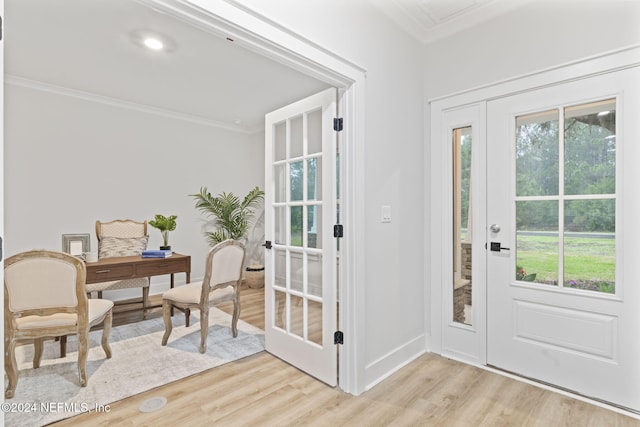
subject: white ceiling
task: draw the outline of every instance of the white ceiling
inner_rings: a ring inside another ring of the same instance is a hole
[[[326,88],[327,84],[243,48],[222,36],[210,33],[133,0],[5,0],[5,79],[10,83],[44,88],[62,93],[72,91],[81,96],[87,95],[177,114],[216,125],[251,132],[262,129],[265,113]],[[461,30],[525,0],[368,0],[423,43]],[[147,31],[165,36],[171,48],[166,51],[154,52],[142,47],[136,42],[137,33]]]
[[[5,0],[5,71],[8,82],[47,88],[42,83],[91,94],[187,116],[194,119],[246,131],[255,131],[262,127],[265,113],[322,90],[328,85],[260,55],[251,52],[222,37],[204,31],[132,0]],[[135,43],[135,31],[151,31],[165,36],[173,46],[172,52],[154,52]]]

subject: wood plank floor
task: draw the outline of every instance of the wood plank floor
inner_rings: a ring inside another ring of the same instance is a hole
[[[194,426],[207,425],[230,426],[539,426],[610,426],[614,427],[640,426],[640,421],[614,412],[477,368],[430,354],[423,355],[369,391],[356,397],[327,386],[267,353],[263,352],[112,404],[110,413],[88,413],[59,422],[55,426],[164,426],[171,425]],[[263,289],[243,289],[241,319],[264,329],[264,298]],[[164,408],[154,413],[142,413],[137,409],[144,400],[162,395],[169,400]],[[126,312],[115,315],[114,325],[142,319],[140,312]],[[150,316],[161,316],[157,308]],[[222,308],[231,313],[231,305]]]

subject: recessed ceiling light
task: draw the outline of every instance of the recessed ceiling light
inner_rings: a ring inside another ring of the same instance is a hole
[[[176,50],[177,46],[175,42],[169,37],[156,31],[148,30],[135,30],[128,34],[131,41],[135,44],[148,50],[167,52],[172,52]]]
[[[153,50],[161,50],[164,48],[164,44],[159,40],[155,38],[149,37],[145,38],[143,42],[146,47]]]

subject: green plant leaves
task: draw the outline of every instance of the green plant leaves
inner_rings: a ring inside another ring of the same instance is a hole
[[[149,221],[149,225],[160,230],[163,237],[164,246],[168,246],[168,235],[170,231],[175,231],[177,224],[176,222],[177,216],[173,215],[166,217],[160,214],[155,214],[155,220]]]
[[[264,198],[264,192],[257,187],[251,190],[241,202],[239,197],[231,193],[224,192],[215,197],[208,192],[207,187],[201,187],[199,193],[189,195],[195,199],[195,207],[204,215],[211,218],[216,231],[205,233],[208,243],[212,246],[227,239],[241,240],[246,238],[252,220],[256,210],[260,205]]]

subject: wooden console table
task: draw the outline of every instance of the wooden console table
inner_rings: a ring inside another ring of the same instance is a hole
[[[191,259],[189,255],[185,255],[174,253],[170,258],[143,258],[140,256],[135,256],[104,258],[92,263],[86,263],[86,283],[89,284],[109,281],[149,277],[170,274],[171,278],[170,285],[172,289],[174,286],[174,273],[186,273],[186,283],[190,283]],[[147,306],[142,309],[146,310]]]

